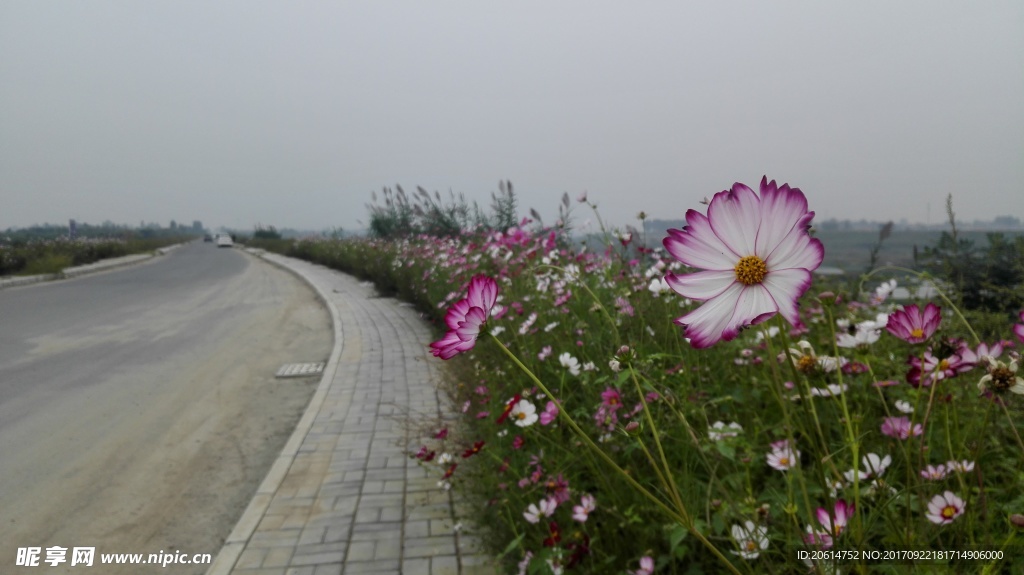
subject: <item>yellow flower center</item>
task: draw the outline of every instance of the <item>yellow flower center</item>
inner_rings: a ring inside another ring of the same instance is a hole
[[[525,419],[527,416],[528,415],[524,412],[518,412],[516,415],[517,418],[521,420]]]
[[[953,506],[947,506],[942,510],[941,514],[944,518],[949,519],[953,518],[956,513],[956,508]]]
[[[938,369],[942,371],[948,370],[950,365],[948,360],[944,359],[940,361],[938,365]]]
[[[789,467],[790,461],[788,457],[780,457],[779,459],[779,463],[781,466],[785,466]]]
[[[1016,381],[1015,373],[1006,367],[1001,366],[991,371],[992,381],[993,387],[998,391],[1005,391],[1014,385]]]
[[[924,337],[924,333],[922,329],[920,328],[916,328],[911,331],[911,336],[915,338],[922,338]]]
[[[766,263],[757,256],[747,256],[740,259],[735,268],[736,280],[746,285],[751,285],[761,283],[768,272]]]
[[[751,540],[748,540],[745,545],[746,551],[751,552],[755,551],[757,550],[757,546],[755,542]]]
[[[817,367],[817,363],[814,357],[804,355],[797,362],[796,366],[799,371],[803,373],[810,373],[814,371]]]

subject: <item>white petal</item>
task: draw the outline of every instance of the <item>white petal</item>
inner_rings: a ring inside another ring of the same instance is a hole
[[[733,252],[715,233],[706,216],[693,210],[688,210],[686,214],[687,226],[682,230],[672,229],[668,230],[668,235],[663,241],[663,245],[670,254],[678,260],[689,266],[701,269],[720,270],[733,269],[741,256]]]
[[[691,345],[696,348],[707,348],[723,339],[723,332],[735,311],[736,305],[742,291],[742,284],[734,283],[721,294],[713,299],[707,301],[695,310],[676,320],[676,323],[686,326],[685,336],[690,339]]]
[[[807,200],[799,190],[794,190],[785,185],[781,188],[776,188],[774,181],[767,186],[762,179],[761,194],[761,201],[760,224],[756,241],[757,254],[770,253],[799,224],[806,225],[804,221],[807,215]]]
[[[768,246],[772,251],[764,257],[769,271],[794,268],[801,268],[813,271],[819,267],[824,255],[824,248],[819,239],[809,237],[803,230],[794,230],[786,236],[775,246]]]
[[[778,306],[765,288],[759,285],[752,285],[744,288],[738,299],[734,312],[726,329],[723,333],[723,339],[730,340],[738,335],[740,328],[762,322],[778,312]]]
[[[706,301],[719,295],[731,285],[736,282],[736,275],[734,270],[726,271],[705,271],[682,275],[668,274],[665,278],[666,283],[677,293],[688,298],[700,301]]]
[[[779,312],[790,324],[795,325],[799,324],[799,317],[797,301],[802,294],[811,286],[811,275],[809,271],[802,269],[784,269],[786,270],[771,271],[766,275],[761,285],[770,293],[776,304]]]
[[[717,193],[709,205],[708,218],[715,233],[732,251],[742,257],[755,254],[756,237],[760,219],[759,198],[750,188],[742,184],[736,183],[731,190]]]

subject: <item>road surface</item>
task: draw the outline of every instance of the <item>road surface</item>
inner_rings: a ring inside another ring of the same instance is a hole
[[[274,380],[274,373],[282,363],[326,361],[332,342],[328,314],[309,288],[288,273],[238,251],[194,242],[146,264],[75,279],[0,291],[0,572],[30,573],[204,573],[206,566],[100,566],[100,553],[180,553],[215,555],[297,422],[315,389],[316,379]],[[66,563],[26,569],[15,567],[19,547],[43,547],[68,547]],[[93,568],[69,565],[73,547],[96,547]]]

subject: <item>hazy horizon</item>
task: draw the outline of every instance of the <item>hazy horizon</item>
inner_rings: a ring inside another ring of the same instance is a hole
[[[610,224],[631,224],[641,209],[654,218],[676,219],[737,180],[755,188],[763,174],[804,190],[817,219],[943,222],[945,197],[952,192],[957,217],[967,222],[1009,215],[1024,219],[1024,3],[865,2],[845,4],[794,2],[713,4],[574,2],[491,5],[452,1],[375,3],[54,1],[0,3],[0,229],[61,222],[201,221],[209,227],[250,228],[256,224],[312,230],[366,225],[371,192],[387,187],[461,193],[487,207],[500,179],[514,182],[523,215],[533,206],[550,220],[563,192],[574,198],[585,190]]]

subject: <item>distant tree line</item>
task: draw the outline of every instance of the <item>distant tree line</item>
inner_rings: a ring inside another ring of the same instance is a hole
[[[173,219],[168,227],[162,227],[154,223],[147,224],[143,223],[136,227],[108,222],[97,225],[80,222],[75,223],[75,238],[128,240],[135,239],[150,239],[176,237],[191,237],[202,233],[201,223],[197,221],[190,227],[178,225]],[[9,228],[0,234],[0,244],[18,246],[34,241],[50,240],[70,237],[71,230],[68,224],[54,224],[46,223],[22,228]]]

